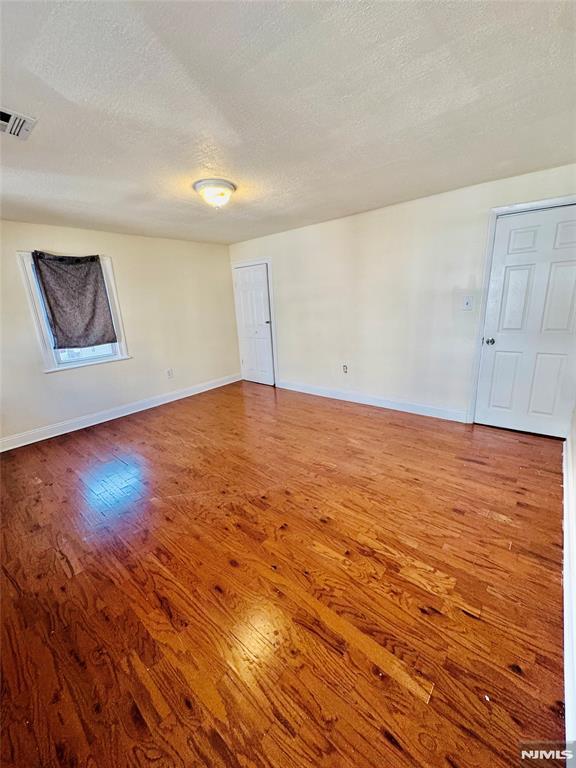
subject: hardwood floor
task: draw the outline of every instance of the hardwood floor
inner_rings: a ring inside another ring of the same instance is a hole
[[[10,452],[3,455],[3,767],[230,766],[252,768],[444,766],[456,767],[518,765],[518,740],[563,738],[561,543],[561,441],[405,414],[241,383]]]

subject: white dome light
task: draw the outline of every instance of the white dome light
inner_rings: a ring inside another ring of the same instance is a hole
[[[233,192],[237,189],[236,185],[231,182],[224,179],[216,179],[203,179],[196,181],[193,185],[194,190],[198,193],[207,204],[217,208],[225,206],[229,201]]]

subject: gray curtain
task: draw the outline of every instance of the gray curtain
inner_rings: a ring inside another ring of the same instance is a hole
[[[88,347],[116,342],[117,338],[114,327],[99,256],[67,257],[53,255],[35,250],[32,255],[35,271],[40,287],[48,319],[54,340],[54,348],[59,349]]]

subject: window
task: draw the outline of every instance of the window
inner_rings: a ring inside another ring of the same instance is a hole
[[[60,363],[68,363],[86,360],[93,360],[99,358],[104,358],[117,356],[118,352],[118,343],[109,343],[109,344],[80,348],[54,350],[56,356],[57,356]]]
[[[18,256],[27,288],[32,313],[43,357],[45,372],[49,372],[118,360],[129,359],[118,303],[111,259],[105,256],[100,257],[108,301],[117,340],[116,342],[87,347],[65,349],[65,348],[56,349],[42,293],[34,267],[31,252],[19,252]]]

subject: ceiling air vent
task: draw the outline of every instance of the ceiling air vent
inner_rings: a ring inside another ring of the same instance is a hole
[[[0,132],[12,135],[23,140],[27,139],[33,128],[36,123],[36,119],[32,118],[10,111],[1,109],[0,112]]]

